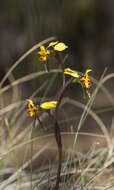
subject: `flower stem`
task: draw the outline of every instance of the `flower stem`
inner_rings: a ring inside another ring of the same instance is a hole
[[[60,181],[61,168],[62,164],[62,144],[61,135],[60,128],[56,119],[54,119],[54,115],[49,111],[48,113],[51,120],[54,124],[54,132],[57,145],[58,149],[58,165],[57,174],[56,183],[55,190],[58,190]]]
[[[63,74],[63,88],[65,84],[65,80],[64,69],[64,64],[61,57],[59,52],[56,51],[56,58],[58,61],[58,62],[61,66],[61,67]]]
[[[58,116],[56,115],[58,110],[58,108],[64,95],[64,93],[66,90],[70,85],[74,79],[74,77],[71,77],[66,83],[62,89],[60,91],[58,95],[57,102],[57,104],[55,112],[55,118]]]
[[[61,133],[59,125],[57,121],[57,114],[58,108],[64,95],[64,93],[67,88],[72,82],[74,78],[73,77],[69,79],[63,87],[59,93],[57,100],[58,103],[57,104],[55,111],[55,113],[51,113],[50,110],[48,113],[51,120],[54,124],[54,127],[55,137],[58,149],[58,165],[57,174],[56,183],[55,190],[58,190],[59,188],[60,178],[62,163],[62,144]]]
[[[36,115],[36,117],[39,123],[42,128],[42,129],[47,130],[47,128],[45,126],[40,120],[38,115]]]
[[[56,187],[55,185],[56,190],[58,190],[60,181],[61,168],[62,164],[62,144],[61,135],[60,128],[56,120],[55,125],[55,135],[56,141],[58,148],[58,167],[57,174],[56,183]]]

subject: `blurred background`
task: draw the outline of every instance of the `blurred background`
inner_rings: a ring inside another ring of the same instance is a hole
[[[114,64],[112,64],[112,53],[114,33],[114,13],[113,9],[114,5],[114,1],[112,0],[57,0],[52,0],[48,1],[44,0],[8,0],[4,1],[1,1],[0,6],[0,74],[0,80],[15,61],[24,53],[34,45],[39,42],[47,38],[52,36],[56,36],[58,40],[65,42],[69,46],[69,50],[67,52],[69,56],[66,66],[71,65],[73,69],[84,71],[86,68],[91,67],[93,71],[93,76],[98,79],[106,66],[108,69],[108,73],[114,71]],[[36,71],[38,68],[38,57],[33,53],[30,57],[25,60],[23,64],[16,69],[16,78],[23,76],[29,72]]]

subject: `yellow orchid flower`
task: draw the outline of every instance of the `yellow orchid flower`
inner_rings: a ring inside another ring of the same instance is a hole
[[[36,112],[45,110],[49,110],[56,107],[57,103],[57,101],[50,101],[42,103],[41,105],[35,106],[32,100],[28,99],[27,98],[28,105],[27,103],[27,108],[29,116],[29,117],[33,117],[34,116]]]
[[[41,45],[43,46],[40,46],[40,51],[37,52],[38,55],[40,55],[40,61],[45,62],[46,61],[48,56],[54,52],[54,50],[57,51],[62,51],[66,49],[67,48],[69,47],[67,46],[62,42],[57,41],[53,41],[52,42],[51,41],[47,47],[46,49],[45,46]],[[49,47],[53,47],[53,50],[48,50],[48,48],[51,48]]]
[[[48,46],[47,48],[52,47],[53,45],[54,50],[58,51],[62,51],[66,49],[67,48],[69,47],[62,42],[56,41],[55,42],[51,42]]]
[[[32,100],[28,99],[27,98],[28,105],[27,103],[27,108],[29,116],[29,117],[33,117],[38,110],[39,110],[34,104]]]
[[[78,78],[81,83],[83,86],[83,87],[87,88],[91,88],[90,87],[91,84],[90,79],[88,75],[89,72],[93,70],[89,69],[87,69],[85,73],[85,74],[69,69],[71,68],[67,68],[64,70],[64,74],[67,74],[73,76],[74,78]]]
[[[60,42],[58,41],[53,42],[55,41],[51,42],[50,42],[48,46],[48,48],[54,46]]]
[[[57,103],[57,101],[47,101],[49,102],[45,102],[40,105],[40,108],[47,110],[51,109],[56,107]]]
[[[90,88],[91,84],[90,79],[88,75],[88,73],[92,71],[91,69],[87,69],[84,75],[80,80],[84,86],[86,88]]]
[[[76,78],[80,78],[80,76],[77,71],[71,70],[70,68],[66,68],[65,70],[64,68],[64,74],[67,74],[72,76]]]
[[[45,62],[47,61],[47,57],[51,54],[53,54],[54,51],[62,51],[66,49],[67,48],[69,47],[67,46],[62,42],[56,41],[54,42],[54,40],[52,43],[51,41],[47,47],[46,49],[45,46],[41,45],[43,46],[40,46],[40,51],[37,52],[38,55],[40,55],[40,61]],[[54,49],[50,50],[47,48],[49,48],[51,47]]]
[[[66,49],[67,48],[69,47],[62,42],[61,42],[59,43],[58,43],[54,46],[54,50],[58,51],[62,51]]]
[[[36,53],[40,55],[40,61],[46,61],[48,56],[50,55],[50,51],[47,50],[44,46],[40,46],[40,51]]]

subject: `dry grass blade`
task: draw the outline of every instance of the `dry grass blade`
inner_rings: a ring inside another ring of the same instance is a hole
[[[111,94],[104,85],[103,83],[106,82],[106,80],[108,80],[109,79],[112,78],[112,74],[111,75],[107,75],[106,77],[104,77],[104,79],[102,80],[102,82],[101,82],[101,90],[102,90],[109,101],[114,106],[114,99],[113,96]],[[98,81],[95,79],[92,76],[91,79],[93,83],[95,83],[97,85],[98,84]],[[103,81],[105,81],[103,82]],[[105,79],[106,78],[106,79]]]
[[[110,148],[110,146],[111,142],[108,131],[107,131],[106,127],[103,122],[95,113],[96,112],[93,112],[90,108],[89,113],[92,117],[97,123],[103,133],[106,138],[107,143]],[[83,109],[87,109],[89,108],[85,107],[85,105],[75,100],[69,98],[65,98],[64,101],[64,103],[68,103],[74,105]]]
[[[15,108],[19,107],[22,103],[24,101],[18,101],[20,102],[13,103],[1,109],[0,110],[0,116],[1,116],[6,113],[10,111]]]
[[[0,160],[1,160],[10,153],[16,150],[17,150],[25,145],[26,145],[39,140],[40,143],[40,140],[44,139],[49,138],[51,139],[54,135],[55,134],[50,134],[48,135],[43,135],[40,137],[36,137],[32,139],[26,141],[14,146],[15,147],[12,147],[7,151],[1,154],[0,156]],[[87,133],[83,132],[79,132],[78,134],[80,135],[87,136],[99,137],[104,139],[107,138],[103,135],[99,134]],[[75,133],[71,132],[70,133],[68,132],[62,132],[61,135],[64,136],[69,135],[74,136],[76,133],[75,131]],[[25,130],[27,129],[24,130],[26,131],[29,129]]]
[[[36,72],[25,76],[21,78],[16,80],[10,84],[6,86],[0,90],[0,94],[1,94],[10,89],[10,88],[20,84],[34,79],[42,75],[48,74],[50,74],[45,71],[39,71],[41,72]],[[54,73],[61,72],[61,70],[59,69],[54,69],[49,71],[51,72],[49,73]]]
[[[52,40],[57,39],[55,37],[51,37],[49,38],[48,38],[45,40],[35,45],[20,57],[13,65],[6,74],[3,78],[1,82],[0,83],[0,88],[1,88],[5,81],[11,73],[19,64],[20,63],[30,54],[35,50],[41,46],[42,45]]]
[[[102,172],[103,174],[103,171],[114,163],[114,158],[110,159],[112,160],[109,160],[105,166],[99,169],[98,170],[94,176],[92,178],[86,185],[86,188],[94,181],[96,177],[98,177]]]
[[[22,172],[25,168],[29,166],[31,162],[31,159],[28,161],[21,167],[10,177],[6,180],[1,183],[0,185],[0,189],[3,190],[8,184],[14,182],[12,181],[16,180],[20,172]],[[36,159],[48,146],[48,144],[47,144],[43,147],[41,147],[43,148],[32,157],[32,161]]]

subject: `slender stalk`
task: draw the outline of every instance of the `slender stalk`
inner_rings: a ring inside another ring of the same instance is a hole
[[[30,157],[30,176],[31,186],[31,190],[32,190],[32,171],[33,169],[32,164],[33,150],[33,142],[31,142],[31,146]],[[34,118],[33,125],[33,127],[31,129],[30,135],[31,141],[34,136],[34,131],[36,119],[36,115]]]
[[[58,61],[58,62],[61,66],[62,71],[63,75],[63,88],[65,84],[65,80],[64,69],[64,64],[61,57],[59,52],[56,51],[56,58]]]
[[[56,184],[55,189],[58,190],[60,181],[61,168],[62,164],[62,144],[61,135],[60,128],[57,122],[57,114],[58,108],[64,95],[64,93],[69,86],[72,82],[74,78],[72,76],[66,83],[60,91],[57,99],[57,105],[55,110],[54,119],[55,135],[56,140],[58,148],[58,168],[57,173]]]
[[[49,111],[48,113],[51,120],[54,124],[54,132],[57,145],[58,149],[58,165],[57,174],[56,183],[55,190],[58,190],[60,181],[61,168],[62,164],[62,144],[61,135],[60,128],[58,124],[57,120],[54,119],[54,115]]]
[[[66,90],[70,85],[74,79],[74,77],[71,77],[66,83],[62,89],[60,91],[58,95],[57,102],[57,104],[55,112],[55,118],[57,118],[57,114],[58,108],[60,104]]]
[[[42,128],[42,129],[47,130],[43,123],[41,122],[38,115],[36,115],[36,117],[39,123]]]
[[[52,122],[53,124],[54,122],[54,129],[55,137],[58,149],[58,165],[57,174],[56,183],[55,190],[58,190],[59,189],[60,177],[61,173],[62,161],[62,144],[61,133],[60,128],[57,121],[57,114],[58,108],[64,95],[64,93],[67,88],[72,82],[74,78],[73,77],[69,79],[63,87],[59,93],[57,100],[57,105],[54,113],[52,113],[49,111],[48,113],[50,118]]]
[[[58,167],[57,174],[56,183],[56,187],[55,185],[56,190],[58,190],[60,181],[61,168],[62,164],[62,144],[61,135],[60,128],[56,120],[55,127],[55,136],[58,148]]]
[[[55,51],[57,53],[55,54],[57,61],[58,59],[58,63],[62,66],[61,67],[64,74],[64,65],[61,57],[59,52]]]
[[[46,72],[49,73],[49,67],[47,61],[45,64],[44,62],[44,67]]]

